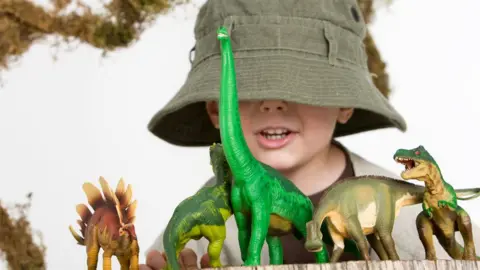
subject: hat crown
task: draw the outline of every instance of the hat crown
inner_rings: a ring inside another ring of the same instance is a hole
[[[362,13],[356,0],[252,0],[207,0],[201,7],[196,19],[194,32],[196,39],[200,39],[205,35],[217,29],[219,25],[223,25],[226,18],[230,17],[261,16],[274,16],[328,21],[338,26],[346,29],[356,34],[362,39],[365,37],[366,27]]]

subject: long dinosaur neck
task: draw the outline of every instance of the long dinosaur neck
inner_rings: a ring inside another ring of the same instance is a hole
[[[323,222],[334,209],[335,211],[336,206],[331,199],[325,199],[325,197],[319,200],[322,202],[320,203],[314,213],[312,220],[318,223],[320,227]]]
[[[253,156],[248,147],[243,134],[239,113],[238,98],[236,82],[235,66],[233,56],[230,39],[228,37],[220,40],[222,64],[221,71],[221,80],[219,104],[219,118],[221,142],[224,148],[224,152],[233,174],[236,183],[241,183],[249,179],[261,169],[259,162]]]

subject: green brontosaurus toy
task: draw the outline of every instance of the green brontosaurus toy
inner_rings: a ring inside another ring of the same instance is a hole
[[[165,230],[163,240],[168,265],[166,269],[180,270],[180,266],[178,262],[179,253],[190,240],[198,240],[204,237],[209,240],[208,252],[211,267],[221,267],[220,255],[226,235],[225,221],[232,215],[232,210],[230,200],[230,194],[232,178],[228,164],[226,161],[221,144],[213,144],[210,148],[210,157],[211,163],[216,179],[216,185],[202,188],[194,195],[182,201],[176,208]]]
[[[397,162],[405,165],[405,170],[401,173],[401,177],[405,180],[414,179],[425,182],[425,192],[423,202],[423,207],[424,211],[417,216],[416,222],[418,233],[426,253],[426,259],[431,260],[436,260],[436,254],[433,239],[434,234],[442,246],[445,250],[453,259],[476,260],[480,258],[476,256],[472,229],[471,220],[467,212],[457,204],[457,200],[466,200],[463,198],[459,198],[452,186],[445,181],[437,163],[422,145],[412,149],[400,149],[396,151],[394,158]],[[465,249],[455,240],[455,231],[460,231],[464,241]],[[475,198],[480,195],[477,194],[467,199]]]
[[[222,64],[219,106],[219,119],[221,139],[224,149],[224,153],[229,164],[234,178],[231,197],[233,210],[238,229],[238,234],[242,260],[245,266],[261,265],[261,250],[266,240],[269,247],[270,264],[283,264],[283,250],[279,236],[292,232],[299,239],[306,237],[306,223],[311,220],[313,213],[313,205],[308,197],[304,194],[290,181],[273,168],[256,160],[247,146],[242,130],[239,113],[235,71],[233,55],[229,35],[226,28],[222,26],[217,30],[217,37],[220,42]],[[328,262],[328,255],[326,249],[316,254],[317,262]],[[251,217],[251,223],[246,219]]]
[[[370,260],[368,242],[382,260],[399,260],[391,233],[393,229],[394,221],[402,207],[420,203],[424,200],[425,187],[387,177],[367,175],[363,176],[351,177],[342,182],[329,187],[318,203],[313,219],[307,225],[307,240],[304,247],[311,252],[320,251],[323,247],[321,225],[325,220],[329,231],[334,243],[334,247],[331,262],[337,261],[344,249],[344,239],[353,239],[357,244],[364,260]],[[460,189],[454,190],[459,198],[470,199],[480,195],[480,189]]]

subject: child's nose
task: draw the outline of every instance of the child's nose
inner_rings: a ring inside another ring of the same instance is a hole
[[[287,111],[287,109],[288,107],[286,102],[281,100],[269,100],[267,101],[262,101],[260,105],[260,111],[263,112],[274,112],[279,111],[283,112]]]

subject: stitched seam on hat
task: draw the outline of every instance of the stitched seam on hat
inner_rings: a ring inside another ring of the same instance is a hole
[[[247,56],[235,55],[235,59],[265,58],[278,57],[289,57],[304,60],[308,60],[316,62],[323,62],[328,63],[327,56],[325,56],[325,60],[321,59],[314,59],[292,55],[263,55]],[[337,58],[336,64],[335,66],[337,67],[355,71],[359,68],[364,71],[368,71],[368,66],[361,66],[356,63],[340,58]],[[273,49],[243,50],[238,52],[242,52],[255,51],[259,52],[266,51],[264,52],[273,51],[289,51],[297,53],[302,53],[306,55],[311,55],[317,57],[319,56],[317,54],[313,54],[307,51],[301,51],[297,49],[293,50],[286,49],[282,48],[282,49],[275,48]],[[202,68],[201,65],[204,62],[210,60],[215,57],[220,61],[220,54],[212,54],[205,58],[200,62],[197,65],[193,66],[190,72],[196,71],[197,69]]]

